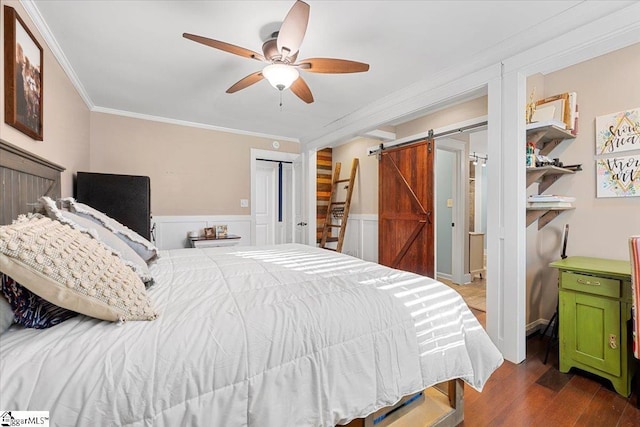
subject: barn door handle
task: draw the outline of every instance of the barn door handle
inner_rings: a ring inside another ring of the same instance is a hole
[[[431,217],[431,211],[427,211],[426,216],[427,214],[427,222],[430,224],[432,224]]]

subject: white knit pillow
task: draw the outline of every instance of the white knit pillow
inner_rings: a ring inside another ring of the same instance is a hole
[[[128,267],[101,242],[92,238],[86,233],[38,214],[22,215],[11,225],[0,227],[0,270],[34,293],[48,301],[61,307],[103,320],[152,320],[157,317],[148,299],[144,285],[132,269]]]

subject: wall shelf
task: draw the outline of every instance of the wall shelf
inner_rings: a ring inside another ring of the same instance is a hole
[[[556,208],[534,208],[528,207],[526,214],[526,225],[529,226],[538,219],[538,229],[540,230],[552,220],[564,211],[576,209],[574,207]]]
[[[544,166],[540,167],[533,167],[527,168],[526,176],[527,180],[527,189],[532,183],[539,182],[538,194],[542,193],[552,185],[561,175],[568,174],[575,174],[574,170],[553,166]]]
[[[527,135],[527,143],[533,143],[539,150],[540,154],[546,156],[563,141],[569,139],[574,139],[576,136],[569,131],[553,124],[535,123],[527,124],[526,137]],[[538,195],[547,190],[554,182],[562,176],[568,174],[575,174],[574,170],[553,166],[543,166],[541,167],[533,167],[527,168],[527,188],[535,182],[539,182]],[[557,208],[544,208],[528,207],[526,214],[526,225],[528,226],[537,220],[538,222],[538,229],[541,229],[547,224],[564,211],[574,209],[573,207]]]
[[[534,143],[542,155],[547,155],[564,140],[569,139],[573,139],[576,137],[570,131],[551,124],[546,126],[536,127],[537,123],[533,123],[528,125],[527,126],[527,143]]]

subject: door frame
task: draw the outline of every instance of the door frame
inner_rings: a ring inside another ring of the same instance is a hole
[[[252,211],[254,212],[255,224],[255,233],[252,229],[252,236],[254,236],[255,244],[263,245],[268,244],[274,244],[277,240],[277,236],[281,229],[276,218],[278,191],[278,163],[260,159],[256,161],[256,179],[254,182],[257,188],[261,188],[260,192],[256,191],[256,198],[251,200]],[[257,229],[267,227],[262,233],[263,237],[259,243],[257,240]],[[257,198],[261,198],[262,207],[265,208],[259,216]],[[258,185],[257,182],[258,177],[267,181]],[[260,223],[258,223],[258,217],[262,217]]]
[[[256,190],[256,185],[255,185],[257,161],[259,159],[264,159],[278,161],[294,162],[300,157],[300,153],[295,153],[283,152],[251,148],[250,153],[250,198],[251,220],[251,245],[256,245],[256,214],[255,210]],[[292,174],[292,194],[295,195],[296,180],[294,174]],[[294,200],[292,204],[292,212],[289,214],[295,217],[295,205],[298,201]],[[293,227],[295,227],[295,221],[292,221]],[[295,235],[295,230],[292,230],[293,235]]]
[[[444,150],[455,154],[454,165],[454,181],[452,186],[453,204],[452,221],[457,225],[453,227],[452,234],[452,266],[451,279],[454,283],[461,284],[465,284],[471,282],[471,276],[466,268],[469,258],[467,224],[468,208],[467,197],[465,197],[468,193],[468,163],[466,160],[468,157],[468,146],[465,142],[456,140],[449,137],[435,138],[435,146],[436,150],[435,163],[438,163],[437,150]],[[438,176],[436,173],[434,183],[434,197],[437,197],[437,184]],[[434,233],[435,240],[437,243],[437,226]],[[437,267],[437,251],[435,251],[435,261]],[[437,222],[437,210],[435,214]]]

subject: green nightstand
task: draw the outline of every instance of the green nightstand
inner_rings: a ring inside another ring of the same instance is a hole
[[[567,373],[572,366],[584,370],[610,380],[617,392],[626,397],[631,394],[631,381],[635,367],[630,344],[631,335],[627,328],[631,315],[632,296],[631,291],[631,270],[629,261],[624,261],[584,257],[569,257],[565,259],[553,262],[550,266],[559,269],[559,319],[560,371]]]

